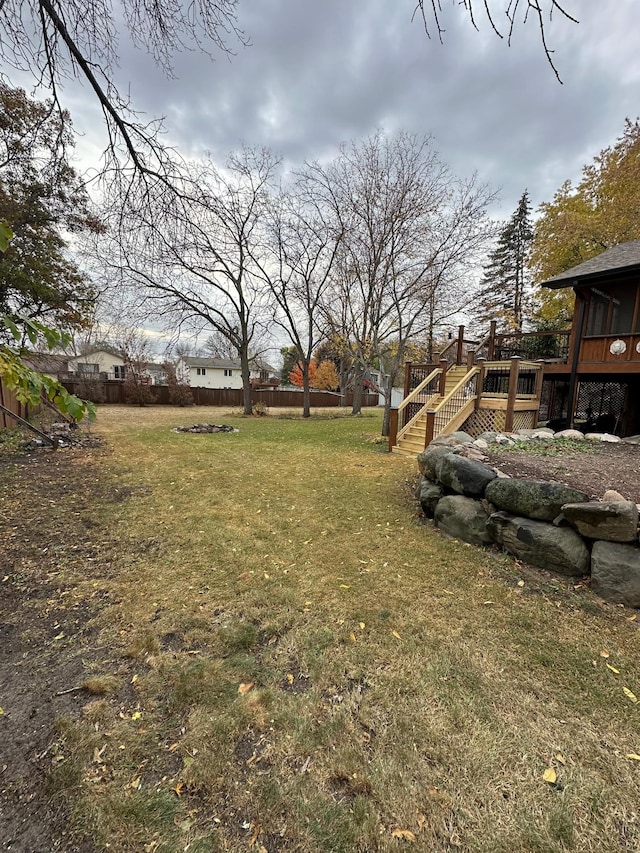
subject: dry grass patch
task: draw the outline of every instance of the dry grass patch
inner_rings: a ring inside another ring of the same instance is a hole
[[[639,707],[622,691],[625,686],[640,697],[637,624],[629,612],[600,603],[587,589],[526,572],[507,559],[446,540],[417,519],[409,490],[415,463],[384,453],[370,441],[379,430],[379,414],[322,420],[253,419],[218,410],[101,407],[96,428],[113,449],[103,464],[125,499],[95,507],[115,542],[117,561],[106,583],[112,604],[102,610],[96,621],[124,688],[89,702],[82,720],[62,724],[51,787],[74,803],[77,822],[111,851],[391,851],[405,847],[432,851],[577,851],[635,850],[640,844],[640,762],[627,756],[640,753]],[[171,426],[202,421],[233,423],[239,433],[203,435],[172,434]],[[554,784],[542,779],[549,766],[557,772]]]

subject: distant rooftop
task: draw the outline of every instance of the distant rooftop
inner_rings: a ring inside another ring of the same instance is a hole
[[[598,277],[610,272],[619,272],[629,268],[640,266],[640,239],[616,245],[606,250],[600,254],[566,271],[543,282],[541,285],[553,288],[568,287],[575,281]]]

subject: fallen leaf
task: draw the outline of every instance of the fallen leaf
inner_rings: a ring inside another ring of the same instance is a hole
[[[628,698],[634,703],[638,703],[638,699],[636,695],[630,690],[626,687],[623,687],[623,691]]]
[[[132,714],[131,719],[135,721],[141,719],[142,715],[143,714],[139,711],[137,711]]]
[[[365,628],[366,627],[364,622],[359,622],[359,626],[361,630],[364,630]]]
[[[288,673],[286,676],[286,679],[289,685],[293,685],[295,679],[292,673]]]
[[[392,838],[396,838],[402,840],[414,843],[416,841],[416,837],[414,833],[409,830],[403,829],[397,829],[392,831]]]
[[[525,585],[525,581],[523,580],[519,580],[517,584],[518,587],[524,587]]]
[[[175,742],[169,746],[167,750],[171,752],[174,751],[178,748],[179,744],[178,742]]]
[[[603,658],[609,658],[609,654],[608,650],[605,649],[600,652],[600,656]]]
[[[270,575],[266,572],[264,572],[264,578],[266,579],[270,579]]]
[[[56,641],[60,640],[65,637],[65,633],[63,632],[61,632],[52,639],[55,641]]]
[[[130,782],[129,787],[130,787],[136,790],[140,790],[142,786],[141,780],[140,777],[136,777]]]
[[[255,825],[252,836],[248,844],[249,848],[253,847],[257,840],[260,832],[260,828],[259,825]]]
[[[395,630],[392,630],[391,632],[394,637],[398,639],[402,639],[400,634]]]
[[[490,605],[494,604],[494,601],[490,600],[487,600],[482,603],[485,605]]]
[[[131,679],[131,684],[136,683],[139,677],[139,675],[138,674],[134,674]]]
[[[627,616],[627,621],[634,622],[632,621],[636,621],[637,617],[637,614],[633,614],[632,616],[628,617]]]
[[[555,754],[555,758],[558,762],[564,766],[566,766],[566,760],[562,754],[560,753]]]
[[[251,683],[241,683],[238,688],[238,693],[242,695],[246,694],[253,689],[255,683],[249,682]]]
[[[357,642],[356,641],[356,637],[354,633],[352,631],[349,636],[350,641],[353,643]]]
[[[184,786],[184,782],[181,780],[170,790],[174,791],[177,796],[177,797],[181,797]]]
[[[342,584],[340,584],[340,588],[345,589],[350,589],[350,585]]]
[[[616,674],[619,674],[620,672],[619,670],[608,663],[606,663],[606,667],[611,671]]]
[[[0,705],[0,716],[5,714],[3,713],[5,713],[3,708]]]
[[[550,784],[555,784],[557,780],[557,775],[555,769],[551,767],[545,769],[543,776],[543,780]]]
[[[632,759],[638,761],[640,761],[640,755],[639,755],[635,753],[630,753],[626,755],[627,758]]]

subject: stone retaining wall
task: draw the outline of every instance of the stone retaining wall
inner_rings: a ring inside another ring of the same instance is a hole
[[[598,501],[590,500],[587,494],[560,483],[508,477],[486,463],[485,451],[489,442],[505,443],[520,440],[549,440],[555,437],[551,430],[521,430],[524,435],[487,433],[475,440],[464,431],[436,438],[418,458],[420,476],[416,493],[423,511],[444,533],[480,547],[498,545],[518,559],[561,575],[579,577],[590,574],[592,589],[607,601],[640,608],[640,551],[638,533],[639,507],[616,492],[609,491]],[[600,440],[617,440],[614,436],[592,436]],[[567,431],[554,435],[562,437]]]

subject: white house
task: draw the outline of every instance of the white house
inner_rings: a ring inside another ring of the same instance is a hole
[[[190,386],[217,389],[242,389],[241,365],[239,361],[217,358],[210,358],[190,356],[184,356],[178,361],[177,370],[178,374],[184,377]]]
[[[96,378],[121,379],[125,379],[125,363],[123,358],[111,352],[104,350],[100,350],[75,357],[68,358],[68,368],[69,372],[82,374],[89,374]]]

